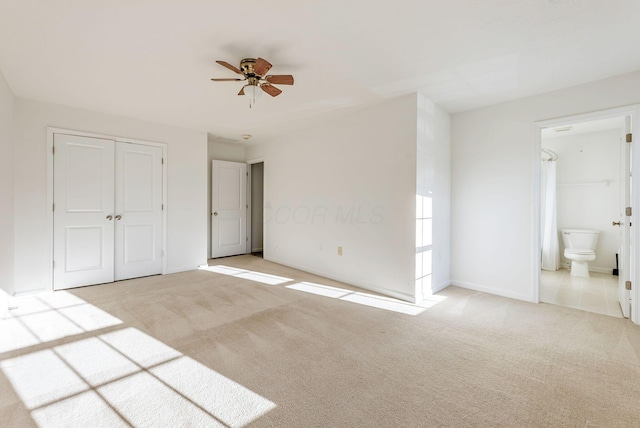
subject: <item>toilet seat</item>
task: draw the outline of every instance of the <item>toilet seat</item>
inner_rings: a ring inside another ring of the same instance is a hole
[[[593,250],[585,249],[565,249],[565,255],[569,254],[572,255],[585,255],[589,256],[591,255],[595,255],[595,253]]]
[[[596,258],[595,252],[593,250],[576,248],[578,249],[565,249],[564,255],[567,259],[571,261],[571,275],[581,277],[589,277],[589,269],[588,262],[595,260]]]

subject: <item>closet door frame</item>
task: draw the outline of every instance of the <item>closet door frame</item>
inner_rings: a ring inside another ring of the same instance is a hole
[[[167,146],[166,144],[122,137],[54,127],[46,127],[47,177],[47,204],[46,208],[47,216],[47,249],[48,272],[46,290],[54,291],[53,258],[54,260],[54,214],[53,210],[54,196],[54,155],[53,151],[55,134],[62,134],[113,140],[116,142],[121,142],[158,147],[162,149],[162,156],[163,160],[162,169],[162,197],[163,201],[162,222],[162,244],[161,248],[162,266],[162,275],[167,274],[167,240],[168,226],[167,222],[168,204],[168,186],[167,169],[168,165]]]

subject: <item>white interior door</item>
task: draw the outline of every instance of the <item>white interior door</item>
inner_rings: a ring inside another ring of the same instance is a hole
[[[114,281],[114,167],[114,141],[103,139],[57,134],[54,139],[54,289],[59,290],[79,286],[110,282]]]
[[[626,135],[631,133],[631,116],[625,117],[625,124],[624,135],[622,139],[622,162],[623,166],[622,171],[621,188],[622,196],[621,201],[620,240],[621,246],[619,254],[620,258],[619,277],[619,301],[624,317],[630,317],[630,291],[626,289],[626,282],[630,281],[631,271],[631,236],[630,232],[631,222],[631,217],[626,215],[626,207],[631,207],[631,144],[626,142]]]
[[[246,185],[247,171],[246,164],[242,163],[212,160],[212,209],[211,213],[212,225],[211,253],[213,258],[242,254],[246,253],[247,238],[246,233],[247,210],[246,195]]]
[[[162,213],[163,209],[162,190],[162,149],[158,147],[118,142],[115,151],[115,268],[115,280],[120,280],[157,274],[162,272]]]

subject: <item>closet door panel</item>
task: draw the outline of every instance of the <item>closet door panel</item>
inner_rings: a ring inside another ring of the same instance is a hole
[[[113,259],[114,247],[114,141],[103,139],[56,134],[54,141],[54,289],[58,290],[81,286],[114,281],[114,263]]]
[[[157,274],[161,273],[162,265],[161,257],[162,241],[162,149],[158,147],[116,142],[115,193],[115,279],[120,280]]]

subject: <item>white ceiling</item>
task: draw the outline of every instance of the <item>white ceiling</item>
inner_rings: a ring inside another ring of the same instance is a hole
[[[623,116],[615,117],[582,122],[542,129],[541,134],[542,140],[546,140],[582,134],[614,130],[620,131],[620,135],[622,136],[625,120]]]
[[[450,112],[458,112],[624,73],[640,69],[639,0],[325,0],[313,1],[291,0],[250,1],[227,0],[0,0],[0,68],[16,96],[40,100],[205,131],[224,141],[241,139],[241,133],[254,134],[252,141],[259,142],[312,121],[321,115],[347,107],[355,108],[419,90]],[[293,74],[297,82],[276,99],[264,95],[250,111],[246,98],[237,96],[240,82],[212,83],[210,77],[234,77],[233,73],[213,62],[222,59],[236,65],[244,57],[264,57],[274,65],[271,74]]]

